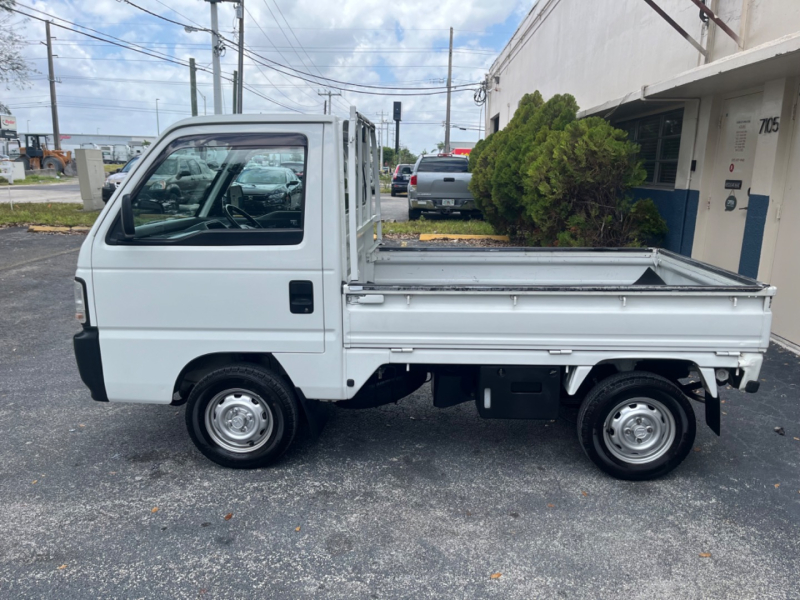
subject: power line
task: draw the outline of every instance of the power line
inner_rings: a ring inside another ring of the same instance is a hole
[[[189,64],[175,57],[161,53],[155,54],[149,51],[140,49],[136,47],[137,45],[104,33],[89,28],[85,28],[105,36],[112,39],[106,39],[75,29],[53,22],[54,26],[113,45],[179,65],[188,68]],[[301,112],[261,93],[247,86],[244,88],[259,97],[294,112]],[[80,27],[82,26],[62,18],[51,15],[37,9],[31,9],[52,18]],[[39,17],[22,12],[15,8],[11,8],[12,11],[32,19],[46,22],[46,20]],[[197,67],[198,70],[208,73],[212,73],[209,69],[202,67]],[[232,78],[223,77],[227,82],[232,82]],[[119,43],[111,40],[117,40],[123,43]]]
[[[253,61],[253,55],[267,62],[261,64],[272,68],[279,72],[319,85],[327,85],[339,90],[365,94],[370,93],[361,91],[338,87],[316,81],[316,79],[320,79],[342,85],[346,85],[354,87],[362,87],[371,89],[392,90],[418,89],[427,90],[434,90],[441,89],[442,86],[437,87],[415,88],[406,88],[394,86],[378,86],[346,82],[326,77],[317,76],[277,62],[250,51],[250,57]],[[169,18],[161,16],[134,3],[130,0],[120,0],[131,6],[158,18],[186,28],[186,25]],[[238,45],[231,40],[220,35],[219,38],[233,46]],[[434,95],[431,93],[417,93],[415,94],[393,94],[396,95]],[[286,73],[277,68],[279,67],[293,71],[298,74]],[[373,93],[373,95],[393,95],[391,94],[381,94]],[[309,77],[313,79],[306,79]],[[471,86],[479,84],[476,83]],[[469,86],[462,86],[465,88]]]

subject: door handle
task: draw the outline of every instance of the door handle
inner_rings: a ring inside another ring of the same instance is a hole
[[[294,314],[310,314],[314,312],[313,283],[310,281],[290,281],[289,285],[290,303],[290,312]]]
[[[451,177],[446,177],[442,180],[444,180],[444,182],[455,182],[455,178]]]
[[[369,295],[357,296],[357,304],[384,304],[384,295],[380,294],[367,294]]]
[[[737,210],[748,210],[749,206],[744,206],[746,207],[741,207]]]

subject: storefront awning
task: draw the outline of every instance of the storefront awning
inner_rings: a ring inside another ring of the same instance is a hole
[[[639,90],[600,105],[581,111],[578,117],[603,116],[617,120],[644,110],[649,101],[658,100],[668,101],[673,99],[677,102],[714,94],[722,94],[751,88],[772,80],[800,75],[800,32],[786,36],[751,49],[739,52],[690,70],[664,81],[644,86]]]

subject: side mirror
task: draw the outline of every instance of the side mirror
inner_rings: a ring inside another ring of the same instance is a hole
[[[183,177],[186,177],[191,175],[191,171],[185,169],[178,172],[177,178],[179,179]]]
[[[122,197],[121,210],[120,215],[122,232],[124,239],[131,240],[135,238],[135,224],[131,198],[130,194],[126,194]]]
[[[300,181],[296,180],[292,180],[294,181],[290,181],[287,185],[287,187],[294,187],[300,184]]]

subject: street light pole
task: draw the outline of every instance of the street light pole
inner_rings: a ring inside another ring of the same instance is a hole
[[[156,97],[156,106],[157,126],[157,135],[160,135],[160,129],[159,110],[158,103],[160,99]]]
[[[449,51],[448,66],[447,88],[446,111],[446,124],[445,128],[444,153],[450,153],[450,130],[451,108],[451,94],[452,72],[453,37],[453,29],[451,26],[450,31]]]
[[[203,101],[204,109],[204,116],[207,115],[206,100],[206,98],[198,89],[197,92],[201,97]]]

